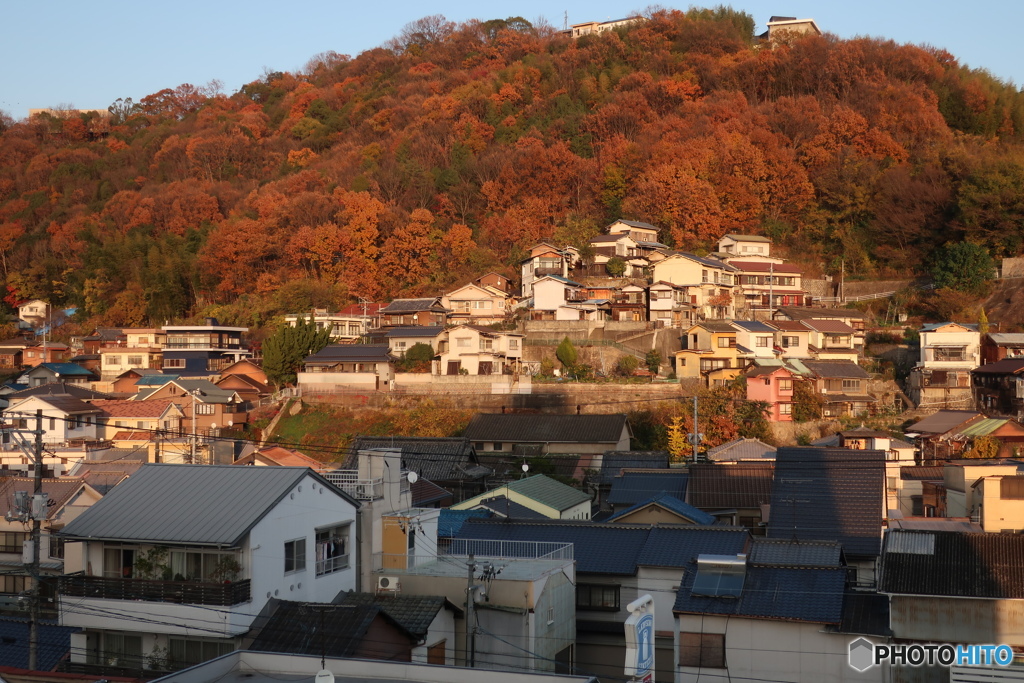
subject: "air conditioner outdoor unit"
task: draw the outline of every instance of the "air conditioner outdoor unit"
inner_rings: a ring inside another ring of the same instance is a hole
[[[377,581],[377,588],[378,592],[398,592],[400,589],[400,583],[398,577],[390,576],[380,576]]]

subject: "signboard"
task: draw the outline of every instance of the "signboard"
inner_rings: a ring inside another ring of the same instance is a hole
[[[645,595],[627,606],[632,615],[625,621],[626,652],[625,675],[639,678],[640,680],[653,682],[653,676],[650,672],[654,668],[655,646],[655,627],[653,598],[649,595]]]

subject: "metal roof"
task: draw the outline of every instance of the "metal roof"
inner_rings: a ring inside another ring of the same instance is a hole
[[[590,500],[591,495],[542,474],[539,474],[511,482],[503,488],[517,493],[559,511],[565,510]]]
[[[628,423],[624,414],[581,415],[494,414],[478,413],[471,420],[464,433],[465,437],[474,442],[586,443],[607,443],[616,444],[622,437],[624,428],[631,435]]]
[[[975,418],[981,417],[981,413],[975,411],[953,410],[941,410],[913,424],[906,433],[919,433],[930,435],[943,434]]]
[[[329,345],[315,354],[306,357],[302,362],[306,365],[330,364],[342,362],[387,362],[391,360],[389,345],[384,344],[353,344],[349,345]]]
[[[475,508],[489,510],[502,517],[518,519],[542,519],[547,517],[543,514],[509,499],[503,495],[499,495],[490,498],[486,498],[479,503]]]
[[[707,455],[708,460],[717,461],[762,460],[774,460],[776,448],[753,438],[740,438],[712,448],[708,450]]]
[[[969,424],[960,429],[958,429],[954,437],[966,437],[970,438],[989,435],[1012,420],[1006,419],[986,418]]]
[[[754,537],[750,554],[751,562],[758,564],[782,566],[823,567],[841,567],[841,545],[834,541],[804,541],[796,539],[778,539]]]
[[[736,320],[731,323],[737,327],[749,332],[775,333],[776,329],[761,321]]]
[[[391,329],[385,333],[385,337],[401,338],[418,337],[435,337],[445,330],[443,326],[410,326],[408,327],[399,327]]]
[[[988,338],[997,345],[1024,345],[1024,333],[989,333]]]
[[[971,374],[1017,374],[1024,370],[1024,359],[1020,358],[1006,358],[1001,360],[983,365],[973,369]]]
[[[347,504],[357,508],[359,503],[307,468],[273,467],[241,467],[226,465],[147,464],[66,526],[61,535],[82,539],[121,540],[131,542],[156,542],[237,547],[252,527],[307,476],[316,480],[329,492],[340,498],[339,505]]]
[[[441,307],[439,297],[431,298],[401,299],[396,299],[391,302],[385,307],[379,310],[379,314],[389,314],[412,313],[431,310],[446,310]]]
[[[745,234],[730,233],[723,236],[723,238],[729,238],[735,241],[768,243],[772,243],[770,239],[764,236]]]

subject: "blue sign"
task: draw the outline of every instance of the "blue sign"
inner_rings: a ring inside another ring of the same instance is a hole
[[[651,670],[654,666],[654,614],[646,613],[636,622],[636,636],[637,658],[635,672],[635,676],[642,676]]]

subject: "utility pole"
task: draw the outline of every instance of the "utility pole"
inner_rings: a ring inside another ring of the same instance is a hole
[[[43,433],[42,424],[43,417],[41,408],[36,410],[35,447],[34,493],[30,508],[32,523],[31,541],[32,549],[32,561],[30,566],[31,592],[29,635],[28,669],[32,671],[37,670],[37,660],[39,636],[40,604],[40,558],[41,524],[36,508],[41,507],[43,515],[47,509],[45,505],[39,506],[35,503],[42,493],[43,445],[42,437]]]
[[[468,555],[468,573],[466,623],[466,666],[472,668],[475,666],[475,637],[476,633],[475,620],[475,590],[479,587],[474,585],[474,577],[476,566],[473,554]]]
[[[693,448],[693,463],[697,462],[700,439],[700,434],[698,428],[698,397],[695,392],[693,399],[693,432],[691,441]]]

